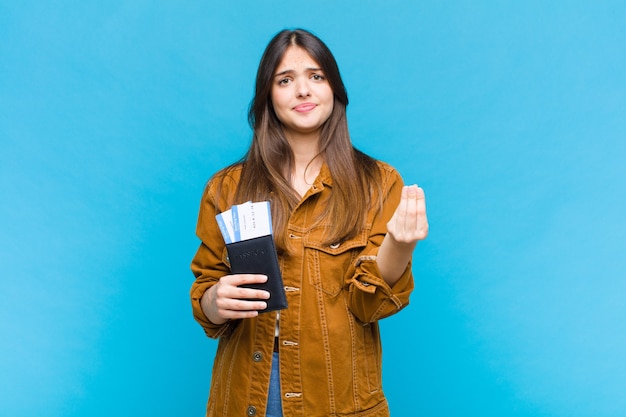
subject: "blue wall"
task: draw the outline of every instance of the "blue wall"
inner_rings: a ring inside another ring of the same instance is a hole
[[[350,95],[349,119],[355,145],[398,168],[407,182],[417,182],[426,189],[432,235],[415,252],[416,289],[410,308],[383,323],[385,386],[394,416],[626,416],[626,255],[626,46],[626,4],[622,1],[491,2],[454,0],[449,2],[363,1],[274,2],[138,1],[0,1],[0,416],[203,416],[216,342],[206,339],[191,317],[187,293],[193,279],[188,266],[197,246],[194,230],[200,196],[206,180],[215,170],[241,157],[251,137],[245,118],[259,56],[270,37],[284,27],[308,27],[325,40],[336,55]]]

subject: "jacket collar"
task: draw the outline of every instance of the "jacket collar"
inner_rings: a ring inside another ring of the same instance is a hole
[[[328,167],[325,161],[320,168],[320,172],[315,182],[323,184],[325,186],[332,187],[332,179],[329,168]]]

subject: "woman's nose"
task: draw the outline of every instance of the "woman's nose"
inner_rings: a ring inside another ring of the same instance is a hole
[[[296,93],[297,91],[297,97],[309,97],[310,95],[310,90],[307,82],[303,81],[297,83],[297,88]]]

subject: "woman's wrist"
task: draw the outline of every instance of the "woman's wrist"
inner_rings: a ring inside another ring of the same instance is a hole
[[[213,309],[211,305],[211,300],[212,296],[211,291],[214,291],[215,286],[211,286],[205,291],[200,300],[200,305],[202,310],[204,314],[210,322],[216,325],[221,325],[227,322],[229,320],[220,317],[213,313]]]

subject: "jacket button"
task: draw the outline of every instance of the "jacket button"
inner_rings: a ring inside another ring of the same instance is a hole
[[[256,407],[252,406],[249,406],[247,409],[247,415],[250,416],[255,416],[257,412]]]
[[[260,362],[263,358],[263,354],[260,352],[256,351],[255,353],[254,351],[252,358],[254,362]]]

